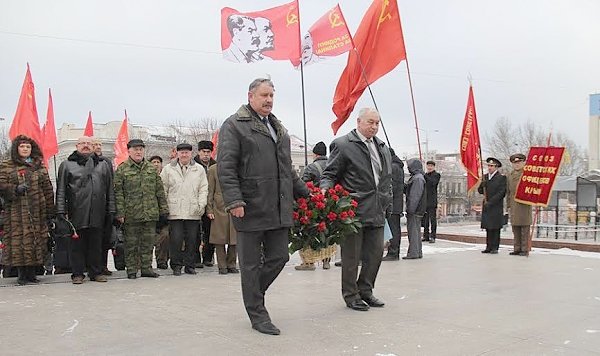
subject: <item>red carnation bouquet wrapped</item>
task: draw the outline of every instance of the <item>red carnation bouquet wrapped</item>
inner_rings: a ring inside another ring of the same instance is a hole
[[[310,198],[298,198],[294,203],[294,226],[290,229],[289,238],[290,243],[289,248],[290,255],[299,250],[305,262],[318,261],[330,257],[335,251],[335,245],[340,243],[348,233],[355,232],[362,226],[356,215],[357,203],[341,185],[337,184],[323,194],[320,188],[315,186],[311,181],[306,183],[310,193]]]

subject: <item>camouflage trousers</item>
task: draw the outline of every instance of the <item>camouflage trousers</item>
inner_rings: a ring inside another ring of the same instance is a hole
[[[124,226],[125,250],[125,261],[127,274],[136,273],[139,269],[143,272],[152,270],[153,247],[154,247],[156,236],[156,221],[150,221],[148,222],[143,222],[125,223]]]

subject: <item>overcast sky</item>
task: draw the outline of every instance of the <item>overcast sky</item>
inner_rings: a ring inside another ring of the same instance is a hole
[[[302,137],[302,111],[300,74],[286,61],[251,64],[237,64],[222,59],[220,44],[220,8],[227,6],[243,11],[256,11],[289,2],[285,0],[209,0],[50,1],[0,0],[0,116],[12,121],[28,61],[31,66],[41,124],[45,121],[48,88],[52,88],[57,128],[67,121],[83,127],[90,109],[97,123],[122,119],[125,107],[133,124],[167,124],[177,120],[190,122],[206,117],[225,119],[247,100],[247,86],[252,79],[270,74],[276,86],[274,112],[292,133]],[[456,152],[466,106],[469,72],[473,78],[476,105],[482,138],[498,117],[507,117],[516,124],[528,120],[567,134],[582,146],[587,148],[588,94],[600,92],[600,0],[511,0],[497,1],[475,0],[398,0],[413,83],[418,118],[423,142],[429,136],[429,150]],[[416,140],[405,62],[371,86],[392,144],[398,153],[417,152]],[[330,125],[334,118],[331,108],[334,89],[346,62],[347,54],[305,68],[306,110],[309,142],[332,141]],[[299,0],[302,32],[338,2],[332,0]],[[339,0],[350,29],[354,33],[371,0]],[[355,113],[339,131],[345,134],[355,126]],[[356,108],[373,105],[366,91]]]

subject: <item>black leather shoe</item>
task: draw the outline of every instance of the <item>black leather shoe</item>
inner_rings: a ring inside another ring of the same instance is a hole
[[[382,261],[398,261],[399,259],[399,255],[396,255],[388,254],[382,258]]]
[[[219,268],[218,273],[223,275],[228,274],[228,269],[226,268]]]
[[[514,252],[510,252],[509,255],[519,255],[520,253],[520,251],[512,251]]]
[[[212,261],[205,261],[207,262],[203,262],[203,265],[207,267],[213,267],[214,265]]]
[[[141,272],[141,277],[158,278],[159,276],[159,274],[155,272],[150,270],[151,271],[147,271]]]
[[[402,257],[403,260],[418,259],[423,257],[415,256],[406,256]]]
[[[194,267],[197,268],[202,268],[205,266],[200,262],[196,262],[198,263],[195,263]]]
[[[360,298],[349,303],[347,303],[347,307],[357,311],[368,311],[370,308],[368,304]]]
[[[239,271],[237,268],[233,267],[231,268],[227,268],[227,272],[230,273],[236,274],[240,272]]]
[[[493,254],[498,254],[498,250],[492,250],[488,253]]]
[[[384,302],[380,300],[373,296],[372,296],[368,298],[362,298],[363,301],[367,303],[370,307],[382,307],[386,304]]]
[[[432,238],[432,239],[429,240],[429,243],[435,243],[436,241],[436,240]]]
[[[197,274],[197,273],[194,268],[188,267],[187,266],[184,270],[184,272],[187,274],[191,274],[193,275]]]
[[[259,323],[251,325],[253,326],[251,327],[261,333],[271,335],[280,335],[280,330],[274,325],[269,321]]]
[[[131,273],[127,275],[127,278],[130,279],[135,279],[137,278],[137,274],[135,273]]]
[[[490,253],[491,251],[486,249],[486,250],[481,251],[481,253]]]
[[[337,261],[333,264],[337,267],[341,267],[342,265],[342,261],[340,260],[341,261]]]
[[[527,256],[530,254],[527,252],[519,252],[519,256]]]
[[[157,265],[157,268],[160,269],[164,270],[168,269],[168,265],[165,263],[161,263]]]
[[[431,240],[428,238],[422,238],[421,242],[422,240],[422,242],[429,241]]]
[[[173,275],[176,276],[181,276],[182,272],[181,273],[181,269],[174,269],[173,271]]]

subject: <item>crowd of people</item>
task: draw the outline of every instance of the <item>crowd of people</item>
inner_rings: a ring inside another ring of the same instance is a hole
[[[83,284],[86,276],[90,281],[107,282],[107,257],[112,249],[117,269],[125,269],[128,279],[159,277],[151,265],[155,254],[158,269],[171,269],[174,276],[197,273],[196,268],[212,265],[215,252],[219,274],[241,273],[242,298],[253,328],[262,333],[276,335],[281,332],[272,322],[265,305],[266,292],[288,261],[288,231],[293,225],[293,199],[310,195],[305,182],[312,182],[324,191],[340,184],[358,203],[356,214],[362,225],[356,232],[347,234],[341,245],[341,287],[343,300],[349,309],[360,311],[383,307],[385,303],[373,294],[374,284],[382,261],[397,261],[400,257],[400,218],[406,212],[409,247],[405,260],[423,258],[422,241],[436,242],[437,189],[441,176],[435,169],[435,162],[427,161],[425,174],[420,159],[409,159],[406,163],[410,177],[405,183],[403,161],[377,136],[380,120],[379,112],[371,108],[361,109],[356,120],[356,128],[331,142],[329,158],[324,142],[314,145],[314,162],[305,168],[301,179],[292,167],[290,138],[281,121],[273,114],[274,84],[270,79],[255,79],[248,88],[248,101],[223,123],[220,130],[218,163],[212,158],[213,142],[198,142],[198,154],[193,158],[193,146],[187,142],[178,144],[166,165],[160,156],[145,157],[145,143],[139,139],[131,139],[127,145],[129,158],[114,170],[110,161],[102,155],[102,144],[91,137],[79,137],[75,150],[59,167],[55,195],[38,144],[26,136],[15,137],[11,147],[11,157],[0,165],[0,194],[4,201],[2,266],[16,270],[18,284],[38,283],[38,267],[49,265],[48,272],[71,273],[72,284]],[[495,157],[487,160],[489,171],[478,190],[484,195],[482,225],[487,231],[488,243],[484,253],[497,253],[503,216],[503,200],[508,191],[515,236],[515,255],[526,255],[528,230],[527,210],[514,201],[514,190],[522,172],[524,155],[510,156],[514,166],[509,181],[496,170],[502,165]],[[384,258],[384,226],[388,222],[392,237]],[[297,270],[315,270],[314,264],[303,262]],[[54,261],[48,261],[49,251],[54,249]],[[330,260],[325,259],[322,266],[328,270]]]

